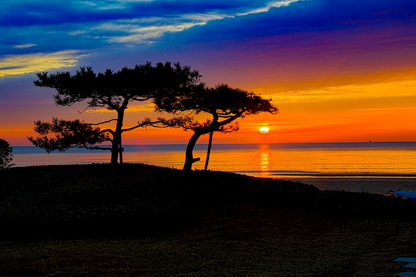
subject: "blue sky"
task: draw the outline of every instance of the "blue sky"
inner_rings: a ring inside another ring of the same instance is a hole
[[[186,50],[202,49],[223,51],[230,47],[239,47],[243,44],[289,34],[300,34],[299,38],[280,42],[277,46],[296,45],[313,42],[302,34],[320,33],[338,30],[356,30],[362,27],[375,29],[392,28],[399,25],[415,23],[416,5],[410,0],[391,1],[381,0],[348,1],[298,0],[272,1],[148,1],[125,0],[121,1],[11,1],[7,0],[0,3],[0,31],[4,35],[0,47],[1,60],[0,75],[9,74],[20,74],[28,63],[34,59],[29,55],[41,55],[45,58],[52,56],[52,62],[39,68],[55,67],[59,68],[83,65],[112,53],[132,57],[134,52],[139,62],[146,60],[145,54],[152,58],[160,52],[167,54],[173,50],[173,54],[181,53],[177,56],[186,56]],[[257,45],[251,45],[247,51],[256,50]],[[10,68],[21,68],[13,73]]]

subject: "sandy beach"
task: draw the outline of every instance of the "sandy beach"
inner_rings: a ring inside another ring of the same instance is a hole
[[[329,190],[342,191],[340,190],[355,192],[362,192],[387,194],[391,188],[391,190],[395,190],[399,189],[404,190],[416,190],[416,177],[289,177],[284,179],[313,185],[322,190]]]

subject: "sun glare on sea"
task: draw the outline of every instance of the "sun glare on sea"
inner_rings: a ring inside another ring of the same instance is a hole
[[[269,133],[269,128],[264,126],[260,128],[260,133]]]

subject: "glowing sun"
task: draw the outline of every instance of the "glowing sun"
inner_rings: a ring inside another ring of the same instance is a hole
[[[269,128],[264,126],[265,127],[261,127],[260,129],[260,133],[269,133]]]

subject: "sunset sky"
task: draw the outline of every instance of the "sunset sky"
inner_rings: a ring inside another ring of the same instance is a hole
[[[240,120],[240,129],[236,134],[214,134],[214,143],[312,142],[395,141],[416,141],[416,0],[292,0],[268,1],[226,0],[187,0],[179,1],[157,0],[102,0],[98,1],[78,0],[6,0],[0,2],[0,31],[2,35],[0,46],[0,138],[7,140],[12,146],[31,145],[26,136],[33,136],[33,120],[49,121],[54,117],[65,119],[80,119],[90,123],[114,118],[114,114],[105,110],[78,112],[85,109],[85,104],[68,107],[57,107],[53,100],[54,89],[34,87],[35,72],[75,71],[81,67],[90,66],[98,73],[108,68],[118,72],[123,66],[131,67],[149,61],[153,63],[171,61],[198,70],[202,76],[201,80],[210,86],[222,83],[257,93],[271,99],[281,112],[277,115],[262,114]],[[181,130],[146,128],[124,134],[124,144],[156,144],[187,143],[192,133]],[[157,118],[150,103],[131,103],[126,115],[125,128],[146,117]],[[259,131],[263,125],[271,130],[266,134]]]

